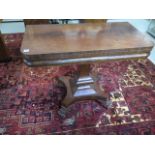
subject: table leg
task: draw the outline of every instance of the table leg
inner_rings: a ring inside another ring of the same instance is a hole
[[[107,108],[112,104],[108,101],[108,97],[99,87],[99,86],[96,81],[95,77],[90,75],[89,73],[90,69],[90,65],[88,64],[84,64],[86,65],[80,65],[80,70],[79,75],[74,79],[69,78],[71,77],[61,77],[59,78],[65,85],[67,89],[66,95],[61,104],[63,107],[67,107],[77,101],[88,100],[90,99],[95,100],[106,108]]]

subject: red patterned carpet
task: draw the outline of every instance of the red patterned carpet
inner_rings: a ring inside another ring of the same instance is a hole
[[[65,92],[64,86],[57,82],[57,77],[64,75],[68,75],[73,77],[78,69],[78,66],[74,65],[66,67],[44,67],[32,68],[28,67],[19,59],[20,55],[19,50],[22,38],[22,34],[16,34],[14,35],[5,35],[4,37],[10,52],[10,55],[13,57],[13,61],[6,63],[0,63],[0,134],[155,134],[155,66],[148,60],[129,61],[109,62],[98,64],[92,64],[91,68],[92,68],[91,72],[95,72],[98,76],[98,82],[102,90],[109,93],[109,97],[113,104],[112,107],[107,110],[94,101],[84,101],[71,105],[65,118],[58,115],[58,108]]]

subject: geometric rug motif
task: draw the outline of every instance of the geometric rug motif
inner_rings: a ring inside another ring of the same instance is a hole
[[[91,64],[91,69],[90,74],[97,74],[97,81],[103,93],[109,94],[109,98],[113,105],[108,109],[106,109],[93,100],[82,101],[78,101],[74,104],[68,107],[68,112],[65,117],[61,117],[58,113],[59,107],[64,96],[66,90],[63,84],[60,83],[57,79],[62,76],[70,76],[71,78],[75,77],[80,66],[76,65],[60,66],[36,67],[27,67],[20,58],[20,53],[19,51],[23,34],[12,34],[4,36],[10,55],[14,59],[8,63],[0,63],[0,134],[122,134],[155,134],[155,66],[148,60],[133,60],[96,63]]]

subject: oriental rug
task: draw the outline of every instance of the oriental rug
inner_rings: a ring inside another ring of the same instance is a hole
[[[126,134],[134,135],[141,134],[155,134],[155,67],[149,60],[123,61],[105,62],[91,65],[91,73],[97,74],[97,80],[103,93],[109,93],[109,98],[112,102],[112,106],[108,109],[106,109],[93,100],[77,102],[69,107],[66,116],[63,117],[58,114],[59,107],[66,91],[64,85],[56,80],[61,76],[71,76],[71,78],[75,76],[78,70],[78,65],[71,65],[60,67],[61,66],[35,67],[29,67],[24,64],[21,58],[20,51],[20,47],[23,34],[11,34],[9,35],[4,35],[5,42],[13,59],[8,63],[0,63],[0,134],[22,134],[26,135],[33,134],[31,135],[40,134],[80,134],[84,135],[93,134],[117,134],[121,135]]]

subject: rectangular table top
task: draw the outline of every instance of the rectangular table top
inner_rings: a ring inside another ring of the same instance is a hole
[[[153,46],[153,44],[148,37],[138,31],[138,30],[128,23],[124,22],[125,23],[114,23],[92,24],[80,24],[54,25],[50,24],[46,25],[27,25],[22,44],[21,51],[24,57],[25,62],[29,65],[49,65],[71,63],[88,62],[95,61],[110,60],[116,59],[129,58],[147,57],[149,54]]]

